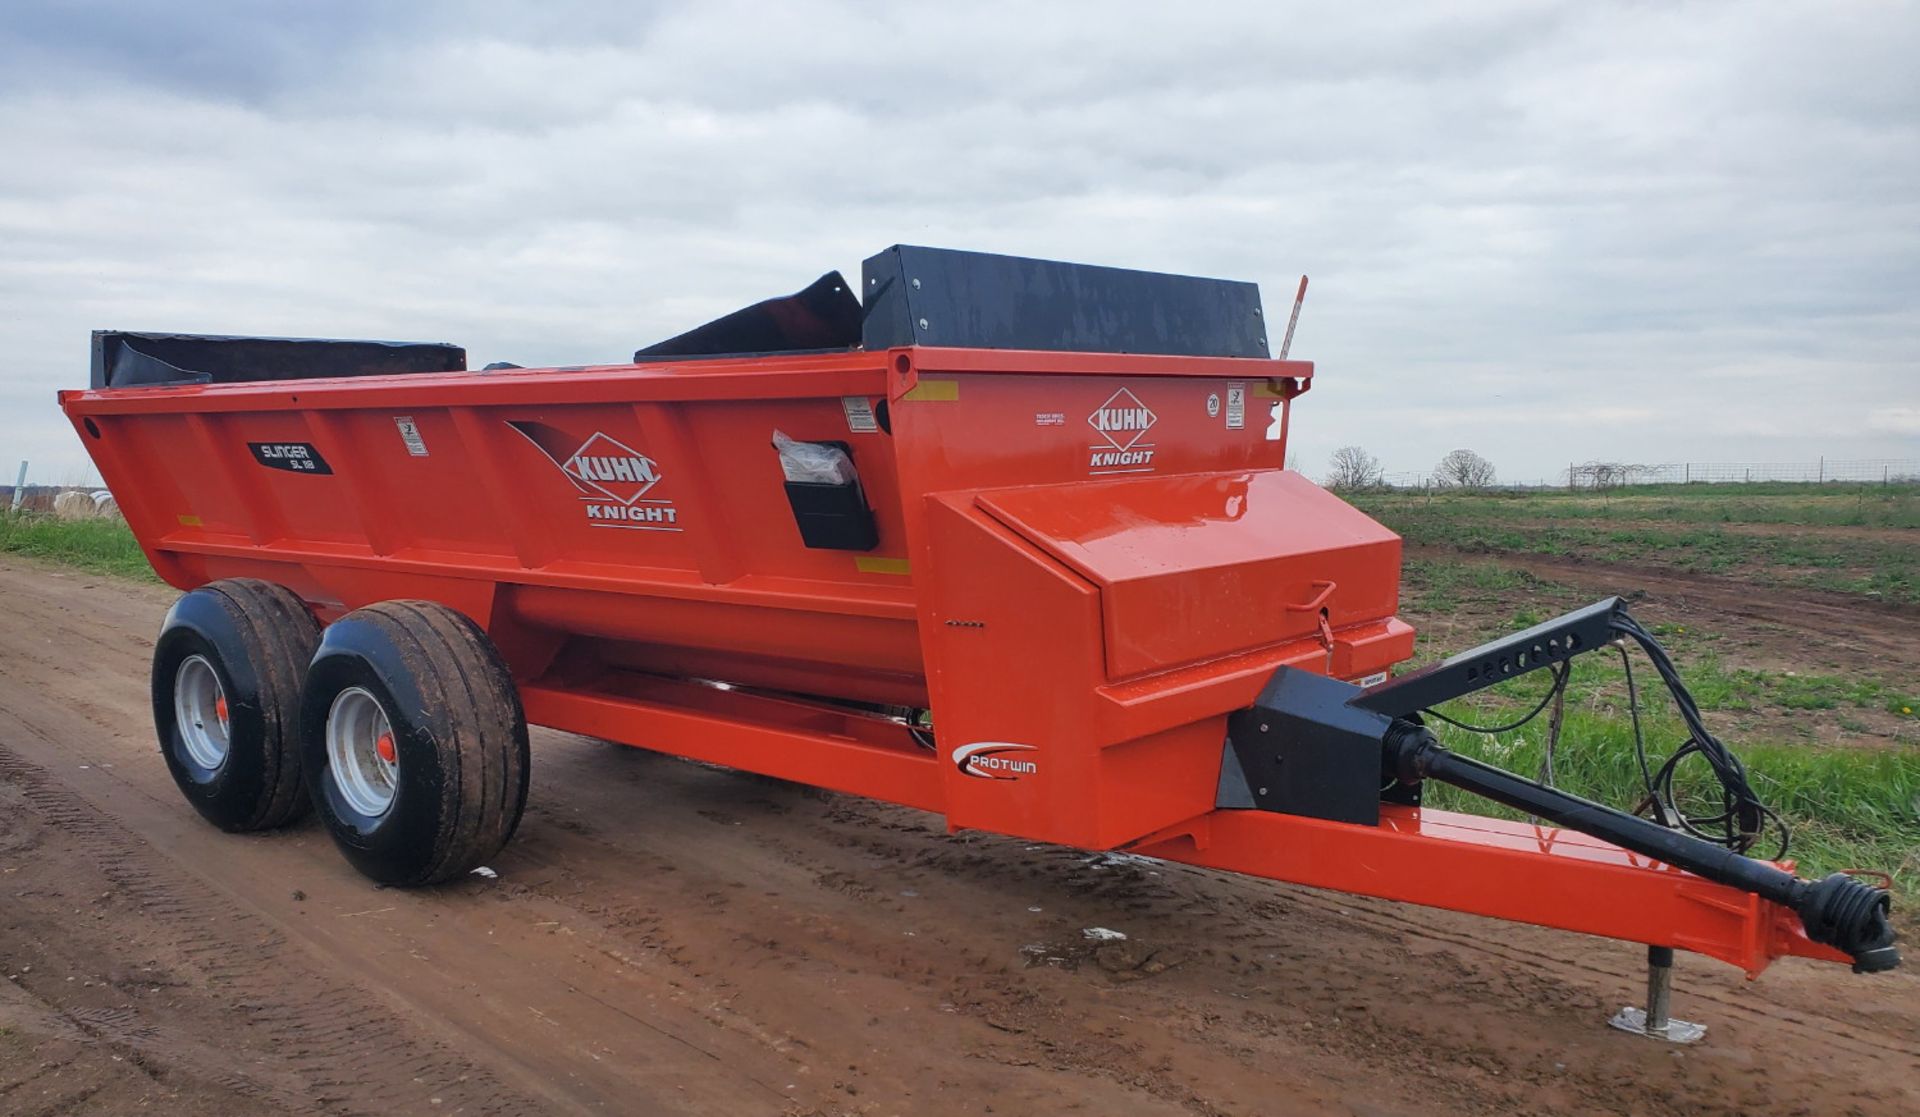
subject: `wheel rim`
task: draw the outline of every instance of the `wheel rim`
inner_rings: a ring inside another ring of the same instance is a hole
[[[194,763],[205,769],[214,770],[220,768],[229,753],[230,741],[229,707],[220,680],[211,662],[203,656],[196,654],[185,658],[176,671],[174,701],[177,728],[187,753]]]
[[[392,804],[397,789],[398,763],[397,748],[389,719],[377,699],[365,688],[351,687],[337,695],[330,708],[325,728],[329,768],[335,785],[344,800],[356,812],[373,818],[384,814]]]

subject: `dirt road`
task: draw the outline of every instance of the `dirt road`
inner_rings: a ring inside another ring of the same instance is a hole
[[[1680,1050],[1607,1030],[1602,1022],[1642,980],[1638,947],[985,836],[949,836],[924,815],[537,730],[532,805],[516,840],[484,876],[428,892],[380,891],[352,873],[313,823],[251,839],[218,834],[179,801],[153,744],[146,686],[148,648],[171,591],[0,560],[0,1114],[1115,1114],[1920,1113],[1920,979],[1787,961],[1751,985],[1726,966],[1682,955],[1675,1011],[1713,1028],[1704,1045]],[[1096,926],[1131,936],[1096,951],[1083,932]]]

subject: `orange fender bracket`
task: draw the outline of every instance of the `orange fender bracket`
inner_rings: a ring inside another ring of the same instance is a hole
[[[1846,963],[1848,955],[1809,939],[1796,913],[1758,896],[1681,871],[1575,831],[1424,808],[1383,806],[1378,827],[1255,810],[1218,810],[1133,843],[1129,852],[1210,868],[1694,952],[1731,963],[1755,978],[1776,958],[1792,955]]]

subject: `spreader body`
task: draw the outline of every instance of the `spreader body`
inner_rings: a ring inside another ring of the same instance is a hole
[[[695,717],[715,701],[779,693],[933,710],[940,739],[990,747],[940,758],[904,731],[829,737],[804,749],[742,738],[743,756],[716,738],[697,750],[723,762],[943,811],[954,824],[1097,848],[1121,844],[1212,808],[1226,715],[1248,704],[1279,664],[1304,664],[1360,680],[1409,655],[1413,632],[1395,619],[1398,538],[1283,465],[1276,412],[1313,371],[1303,362],[904,348],[890,351],[562,370],[509,370],[105,392],[69,405],[156,570],[181,589],[235,576],[287,584],[326,617],[387,599],[446,601],[484,624],[513,668],[534,721],[649,744],[642,711],[662,706]],[[807,547],[771,437],[847,445],[876,540],[870,549]]]
[[[1285,466],[1290,407],[1313,384],[1311,363],[1270,359],[1250,285],[894,249],[869,262],[849,336],[799,344],[843,319],[852,293],[815,287],[717,340],[697,332],[617,366],[469,371],[453,348],[239,350],[158,335],[100,335],[94,389],[62,394],[63,406],[159,575],[182,590],[241,577],[287,586],[323,622],[396,598],[441,602],[477,622],[508,665],[529,722],[938,812],[950,825],[1096,849],[1131,846],[1163,857],[1697,950],[1757,970],[1783,952],[1840,957],[1807,939],[1787,910],[1578,834],[1377,802],[1378,756],[1361,775],[1362,817],[1255,809],[1227,795],[1229,718],[1250,708],[1282,668],[1369,685],[1413,654],[1413,631],[1395,617],[1402,546],[1393,533]],[[852,477],[796,480],[780,442],[835,452]],[[1318,776],[1289,774],[1291,796],[1314,800]],[[173,373],[238,355],[189,383]]]

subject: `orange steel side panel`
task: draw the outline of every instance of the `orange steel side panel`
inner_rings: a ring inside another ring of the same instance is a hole
[[[288,584],[326,616],[389,597],[428,596],[467,611],[490,630],[523,627],[609,635],[654,647],[692,640],[753,681],[757,667],[799,658],[834,669],[854,696],[897,701],[924,694],[910,583],[896,573],[866,568],[851,554],[801,546],[769,439],[774,428],[806,440],[849,436],[842,396],[879,399],[886,379],[880,358],[868,356],[808,368],[718,365],[695,374],[660,369],[544,370],[68,393],[67,408],[160,574],[183,589],[220,577],[252,575]],[[855,438],[853,454],[878,520],[881,553],[904,551],[904,527],[890,440],[876,434]],[[247,451],[253,442],[309,444],[332,471],[307,475],[262,468]],[[656,474],[650,484],[613,480],[582,485],[563,468],[575,450],[588,462],[646,461]],[[401,432],[403,418],[416,433],[418,454]],[[511,663],[522,650],[502,640]]]
[[[1109,667],[1101,601],[1108,589],[1079,574],[989,513],[999,489],[987,494],[942,494],[929,500],[927,548],[938,557],[921,582],[932,699],[948,765],[949,824],[1095,847],[1112,846],[1211,809],[1216,794],[1226,715],[1251,703],[1276,668],[1284,664],[1325,671],[1329,654],[1316,629],[1246,652],[1230,643],[1215,644],[1203,661],[1120,682]],[[1389,621],[1349,628],[1339,637],[1349,665],[1371,673],[1405,657],[1412,639],[1405,625]],[[1236,604],[1248,613],[1278,615],[1301,578],[1281,577],[1268,584],[1249,584]],[[962,764],[955,751],[982,745],[1011,765]],[[1033,496],[1071,491],[1063,487],[1013,490]],[[1237,521],[1221,521],[1214,530],[1239,531]],[[1276,501],[1275,515],[1300,508]]]
[[[1384,669],[1411,652],[1411,631],[1391,617],[1397,594],[1398,539],[1302,479],[1281,473],[1285,446],[1276,438],[1278,393],[1256,378],[1107,374],[1085,354],[1015,377],[988,375],[983,355],[918,351],[895,358],[892,409],[903,493],[924,493],[922,512],[907,519],[930,696],[943,752],[948,824],[1093,847],[1109,847],[1212,809],[1227,713],[1250,702],[1281,663],[1328,668],[1317,611],[1289,611],[1318,597],[1338,621],[1333,658],[1354,676]]]

